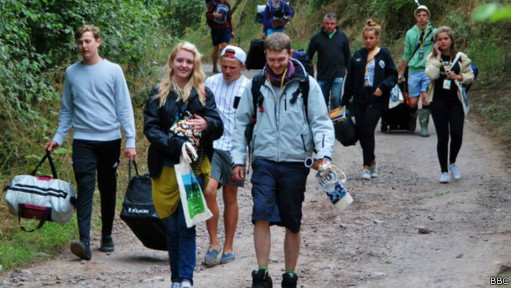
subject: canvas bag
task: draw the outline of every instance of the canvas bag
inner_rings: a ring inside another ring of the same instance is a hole
[[[76,200],[76,194],[71,184],[58,178],[52,158],[48,150],[45,155],[30,175],[19,175],[14,177],[11,181],[9,185],[4,188],[5,192],[5,199],[8,205],[10,213],[17,216],[20,222],[20,226],[23,231],[30,232],[34,231],[42,227],[46,221],[52,221],[60,223],[65,223],[69,221],[74,211],[74,204]],[[52,177],[45,176],[43,177],[35,176],[38,169],[45,160],[48,160],[52,171]],[[36,219],[41,220],[35,229],[28,230],[21,225],[21,218]]]
[[[206,202],[202,190],[194,173],[190,165],[192,161],[188,155],[187,150],[192,151],[196,158],[195,150],[189,142],[186,142],[183,146],[179,164],[175,164],[174,168],[178,185],[179,185],[180,199],[184,213],[187,227],[190,228],[199,223],[208,220],[212,215],[206,204]]]

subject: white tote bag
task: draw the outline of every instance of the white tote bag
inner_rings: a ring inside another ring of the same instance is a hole
[[[180,163],[175,165],[174,166],[176,177],[179,186],[180,198],[184,213],[187,227],[190,228],[202,221],[206,221],[213,215],[208,208],[201,188],[195,175],[190,165],[191,161],[185,150],[186,145],[183,145],[182,154],[180,158]]]

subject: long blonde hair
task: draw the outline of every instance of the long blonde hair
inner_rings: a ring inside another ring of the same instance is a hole
[[[159,92],[157,96],[159,100],[159,105],[160,107],[164,106],[170,91],[175,91],[177,95],[177,102],[182,99],[185,104],[187,102],[193,87],[197,91],[201,104],[204,106],[206,102],[205,99],[205,87],[204,85],[205,75],[201,67],[201,60],[202,56],[194,44],[184,41],[176,45],[170,54],[167,63],[164,77],[159,84]],[[189,80],[182,90],[173,80],[174,71],[172,64],[179,50],[185,50],[191,52],[194,56],[194,61],[193,70],[189,79]]]

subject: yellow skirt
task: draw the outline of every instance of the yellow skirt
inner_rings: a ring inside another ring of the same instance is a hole
[[[180,199],[179,187],[177,181],[174,167],[164,166],[159,177],[151,180],[152,182],[152,196],[156,212],[161,219],[166,218],[173,214],[177,209]],[[193,170],[197,178],[204,176],[204,187],[208,183],[211,171],[211,165],[208,157],[204,157],[203,161],[199,167]]]

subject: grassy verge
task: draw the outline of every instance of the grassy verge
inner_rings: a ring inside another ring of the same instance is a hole
[[[59,224],[51,222],[46,223],[43,227],[35,232],[30,233],[24,232],[18,229],[9,232],[0,236],[0,267],[5,270],[16,268],[38,259],[46,259],[50,258],[63,246],[67,244],[77,234],[76,221],[76,215],[72,220],[65,224]],[[37,226],[38,221],[22,219],[22,225],[28,228]],[[10,225],[18,226],[17,220],[12,220]]]

